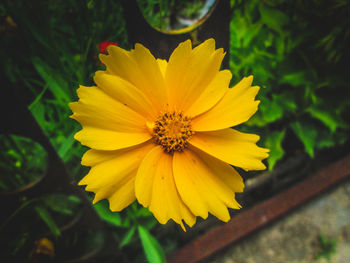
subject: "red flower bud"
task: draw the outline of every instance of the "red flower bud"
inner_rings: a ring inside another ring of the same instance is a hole
[[[97,49],[98,49],[100,53],[107,54],[108,54],[107,49],[107,47],[111,45],[118,46],[118,44],[111,41],[105,40],[107,41],[102,41],[101,43],[97,44]]]

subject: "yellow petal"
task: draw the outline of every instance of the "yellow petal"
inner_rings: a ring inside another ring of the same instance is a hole
[[[186,40],[178,45],[178,47],[174,50],[169,59],[168,65],[166,70],[165,79],[166,86],[169,91],[169,102],[173,107],[177,103],[178,97],[178,91],[184,92],[181,90],[179,90],[179,84],[183,81],[183,77],[186,71],[187,65],[189,61],[192,51],[192,46],[190,40]]]
[[[135,190],[136,196],[139,202],[151,211],[160,223],[165,224],[169,219],[173,219],[177,223],[184,229],[182,221],[183,219],[188,225],[192,226],[195,222],[195,217],[184,204],[179,195],[175,185],[172,170],[172,155],[166,153],[165,154],[161,146],[157,146],[145,157],[140,166],[137,175],[135,183]]]
[[[167,67],[168,62],[166,60],[162,59],[158,59],[156,60],[158,64],[160,69],[163,76],[164,78],[165,76],[165,75]]]
[[[159,68],[158,64],[150,52],[140,44],[136,44],[135,49],[130,52],[116,46],[110,46],[107,48],[109,55],[100,54],[100,60],[106,65],[107,73],[121,77],[132,84],[138,89],[144,93],[152,103],[156,110],[160,112],[163,101],[165,104],[165,95],[164,80]]]
[[[108,198],[109,199],[110,209],[112,211],[120,211],[132,203],[136,200],[135,193],[135,182],[136,170],[133,176],[127,183],[123,185]]]
[[[105,71],[97,71],[94,76],[94,80],[97,85],[101,89],[116,100],[143,116],[153,119],[157,117],[157,113],[153,107],[152,104],[145,94],[143,94],[141,90],[137,89],[136,87],[126,80],[114,75],[106,74]]]
[[[236,85],[227,91],[227,92],[219,102],[212,108],[208,111],[198,116],[192,120],[192,126],[195,131],[207,131],[218,130],[228,128],[242,123],[246,121],[257,111],[259,102],[254,100],[259,88],[258,86],[251,87],[253,77],[251,76],[247,78],[244,78]]]
[[[151,135],[147,132],[140,133],[114,132],[116,131],[107,130],[86,126],[81,130],[74,135],[74,138],[80,142],[81,144],[97,150],[115,150],[125,148],[136,145],[140,144],[150,139],[151,139]]]
[[[107,65],[106,66],[107,73],[116,75],[122,78],[135,85],[140,84],[140,78],[142,78],[142,75],[138,66],[136,62],[130,57],[130,52],[123,49],[117,46],[109,46],[107,49],[109,55],[100,54],[99,57],[103,64]]]
[[[96,87],[87,87],[81,86],[77,91],[80,100],[77,102],[70,103],[69,106],[72,110],[74,114],[70,116],[78,121],[84,126],[97,127],[101,129],[106,129],[119,132],[144,132],[146,128],[146,119],[128,107],[112,98],[100,89]]]
[[[191,72],[190,76],[190,80],[186,80],[186,83],[191,83],[183,99],[180,107],[186,111],[192,104],[195,101],[200,97],[203,92],[212,81],[217,74],[220,68],[221,63],[224,56],[223,48],[222,48],[215,51],[208,59],[204,60],[207,63],[199,63],[194,67],[197,71],[194,70],[190,62],[190,68],[188,72]],[[202,56],[202,61],[206,54],[203,55],[199,54],[197,57]]]
[[[118,181],[113,184],[109,184],[99,188],[94,188],[92,187],[88,189],[88,186],[85,190],[95,192],[95,196],[93,201],[93,205],[94,204],[103,199],[109,199],[110,207],[111,211],[119,211],[123,209],[130,204],[136,199],[134,189],[134,185],[137,168],[127,175],[123,177]]]
[[[112,159],[117,155],[119,151],[124,151],[122,150],[106,151],[102,150],[88,149],[90,150],[86,151],[82,157],[81,164],[85,166],[93,166],[99,163]],[[133,147],[137,147],[139,146],[135,146]]]
[[[104,186],[110,186],[115,184],[134,170],[137,169],[141,161],[146,155],[154,146],[153,142],[149,142],[137,146],[119,150],[113,151],[103,151],[91,150],[86,153],[83,158],[83,163],[86,165],[93,165],[89,172],[79,183],[79,185],[88,185],[88,189],[96,189],[100,188]]]
[[[196,183],[193,178],[191,171],[189,169],[193,168],[193,165],[186,160],[186,156],[184,152],[179,153],[175,152],[173,159],[173,170],[175,182],[177,188],[181,198],[187,206],[195,216],[200,216],[205,219],[208,217],[208,209],[207,205],[203,199],[201,194],[197,188]]]
[[[230,165],[216,158],[215,158],[208,154],[191,146],[190,146],[192,151],[200,157],[204,164],[208,164],[209,167],[211,171],[215,171],[213,173],[217,178],[220,181],[226,186],[227,186],[235,193],[239,193],[243,192],[244,187],[244,183],[242,178],[236,170]],[[228,203],[227,205],[232,208],[238,208],[236,207],[230,206]]]
[[[166,74],[166,83],[169,89],[170,99],[175,109],[180,109],[186,111],[192,104],[195,101],[199,98],[202,93],[211,82],[218,72],[223,58],[224,56],[223,49],[215,50],[215,43],[214,39],[209,39],[198,46],[191,51],[189,42],[185,42],[179,45],[170,58]]]
[[[127,148],[118,150],[100,150],[90,149],[84,153],[82,157],[81,164],[85,166],[93,166],[99,164],[99,163],[107,161],[129,152],[135,153],[134,151],[138,152],[143,150],[143,148],[146,152],[148,146],[153,146],[152,142],[149,141],[142,144]]]
[[[215,43],[214,39],[209,39],[194,49],[185,75],[184,76],[184,92],[181,94],[179,91],[180,99],[178,106],[181,109],[185,111],[196,101],[207,87],[213,80],[219,71],[222,61],[225,55],[222,48],[215,50]]]
[[[232,75],[229,70],[225,70],[218,72],[210,84],[204,89],[202,93],[199,97],[191,106],[184,114],[188,116],[194,117],[208,110],[214,106],[224,95],[228,91],[229,85]]]
[[[138,167],[141,161],[148,152],[154,147],[154,143],[145,143],[143,145],[115,151],[101,151],[91,150],[85,154],[84,162],[90,165],[94,164],[90,171],[79,183],[79,185],[83,185],[87,184],[86,190],[94,192],[96,193],[93,203],[95,203],[105,198],[109,199],[110,207],[111,211],[120,211],[130,204],[136,199],[135,194],[135,179]]]
[[[227,222],[230,218],[228,211],[227,206],[234,208],[240,208],[240,206],[235,200],[234,193],[230,187],[223,182],[216,174],[222,172],[222,171],[227,172],[228,167],[222,162],[209,157],[200,158],[204,155],[204,153],[198,154],[188,148],[186,151],[174,153],[174,176],[176,185],[182,199],[192,212],[197,215],[206,217],[207,213],[209,212],[217,217],[221,220]],[[210,161],[207,163],[204,161]]]
[[[166,91],[165,87],[164,78],[159,67],[159,65],[154,57],[147,48],[140,44],[135,44],[135,49],[131,51],[130,55],[131,55],[138,65],[142,74],[144,81],[141,83],[145,94],[149,96],[154,105],[162,107],[166,104]]]
[[[263,170],[267,168],[262,162],[262,160],[268,157],[269,150],[264,148],[259,147],[255,144],[259,140],[259,136],[252,134],[245,134],[229,128],[224,130],[205,132],[196,132],[189,142],[190,144],[215,157],[223,161],[246,170]]]

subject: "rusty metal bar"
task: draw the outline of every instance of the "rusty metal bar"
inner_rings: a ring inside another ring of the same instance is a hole
[[[203,260],[209,257],[237,241],[268,224],[320,194],[331,187],[336,185],[345,179],[350,177],[350,154],[344,158],[332,164],[332,165],[309,177],[303,181],[287,190],[233,217],[227,224],[216,227],[197,239],[191,242],[183,248],[176,251],[168,256],[167,263],[195,263]]]

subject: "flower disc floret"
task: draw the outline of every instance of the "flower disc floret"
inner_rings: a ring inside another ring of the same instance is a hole
[[[155,123],[153,131],[154,132],[153,136],[155,143],[161,145],[165,152],[171,153],[175,151],[183,151],[188,145],[188,141],[194,133],[191,126],[191,118],[183,115],[183,112],[171,111],[173,112],[165,112],[158,117]]]

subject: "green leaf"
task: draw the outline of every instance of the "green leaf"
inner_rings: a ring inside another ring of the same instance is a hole
[[[110,211],[107,200],[102,200],[94,205],[94,207],[99,216],[104,220],[113,225],[118,226],[122,226],[122,220],[120,215],[118,212],[114,212]]]
[[[321,109],[317,107],[313,106],[312,106],[305,110],[311,114],[311,116],[319,120],[325,124],[328,127],[332,133],[335,132],[338,126],[338,125],[343,123],[338,116],[334,113],[333,113],[331,109]]]
[[[318,131],[317,142],[316,148],[320,149],[335,146],[333,145],[338,145],[345,144],[343,143],[347,140],[348,136],[347,132],[340,132],[334,133],[328,132],[330,131],[325,128],[323,129]]]
[[[263,117],[262,112],[261,114],[261,110],[260,110],[254,114],[245,124],[245,125],[250,126],[255,126],[262,127],[266,125],[267,123]]]
[[[28,241],[30,236],[28,232],[23,232],[25,233],[21,233],[21,236],[17,238],[16,237],[15,244],[15,248],[12,250],[11,255],[17,255],[17,254],[21,249],[27,242]]]
[[[153,263],[165,263],[165,254],[162,248],[156,239],[151,235],[147,229],[140,225],[138,227],[139,238],[140,237],[144,250],[148,262]]]
[[[317,138],[317,148],[320,149],[330,147],[336,144],[336,142],[334,138],[333,137],[334,134],[330,133],[329,131],[325,129],[326,130],[319,131]]]
[[[68,196],[64,194],[54,194],[43,197],[43,201],[46,206],[50,209],[56,212],[69,215],[73,214],[76,212],[78,204],[80,203],[80,199],[77,197],[72,195]]]
[[[295,112],[297,108],[297,105],[295,101],[294,94],[289,92],[285,92],[282,94],[272,94],[272,99],[274,102],[275,100],[277,104],[285,110],[291,112]]]
[[[243,40],[246,34],[247,27],[247,23],[245,18],[240,14],[237,14],[237,15],[233,17],[233,19],[231,23],[232,26],[236,26],[231,31],[235,41],[234,41],[231,43],[234,47],[239,48],[241,47],[242,43]]]
[[[58,100],[65,102],[67,102],[71,101],[70,94],[69,90],[67,90],[67,85],[65,82],[63,86],[62,79],[59,83],[56,78],[59,78],[58,74],[55,78],[54,74],[49,66],[39,58],[38,57],[34,57],[32,61],[35,68],[41,77],[44,79],[48,86],[48,88]]]
[[[261,19],[263,23],[264,23],[270,28],[275,30],[279,32],[282,32],[282,27],[289,22],[289,17],[282,12],[276,9],[269,7],[265,5],[261,5],[259,9],[261,15]]]
[[[283,107],[275,100],[270,100],[266,98],[261,98],[260,109],[262,113],[264,120],[268,123],[270,123],[282,118],[283,114]]]
[[[127,232],[124,236],[119,245],[120,248],[125,246],[125,245],[129,244],[132,239],[132,237],[133,237],[136,230],[136,226],[132,226]]]
[[[282,59],[283,59],[283,55],[285,50],[285,42],[284,37],[280,36],[281,37],[277,37],[275,43],[277,55]]]
[[[311,125],[306,124],[306,123],[295,122],[290,124],[293,130],[297,136],[301,141],[304,144],[305,150],[311,157],[314,157],[314,150],[316,142],[317,136],[317,132],[316,128]]]
[[[284,75],[283,76],[279,81],[280,84],[289,84],[295,87],[300,86],[306,83],[305,74],[304,72],[300,71],[301,72],[296,72]]]
[[[262,63],[251,63],[255,66],[252,66],[252,72],[254,76],[255,79],[262,83],[266,83],[269,79],[274,79],[274,75],[271,72],[270,66],[269,65],[265,65]]]
[[[244,36],[242,40],[243,40],[243,47],[248,47],[250,43],[260,31],[262,24],[260,23],[256,23],[258,24],[254,24],[247,28],[247,30],[245,30],[245,32]]]
[[[274,167],[278,160],[279,160],[283,157],[284,153],[284,151],[282,147],[282,142],[284,138],[285,134],[285,130],[281,131],[276,131],[269,134],[265,139],[265,147],[266,147],[271,150],[270,151],[267,161],[269,165],[269,171],[273,170]]]
[[[138,210],[136,212],[137,217],[152,217],[153,219],[153,214],[150,212],[148,208],[142,207],[140,208],[138,208]]]
[[[39,216],[46,224],[50,230],[52,234],[56,237],[60,236],[61,234],[61,233],[57,225],[53,219],[50,214],[45,207],[41,206],[35,206],[35,210]]]
[[[47,122],[47,120],[45,118],[45,106],[40,102],[38,102],[30,108],[31,112],[41,127],[45,127],[45,125]]]
[[[67,154],[68,150],[70,150],[71,149],[74,142],[75,142],[74,137],[74,136],[77,131],[76,129],[68,136],[70,137],[66,138],[58,150],[58,153],[61,158],[64,162],[67,162],[71,156],[72,155]]]

